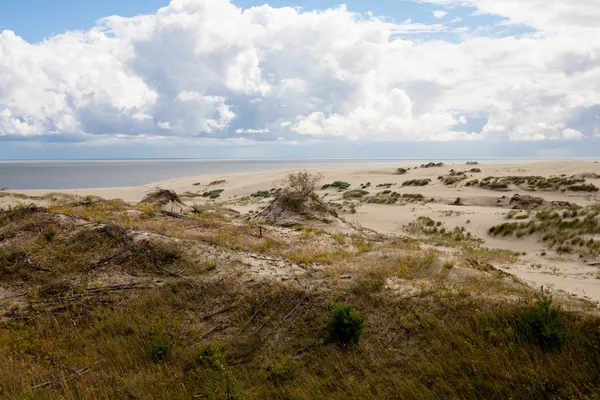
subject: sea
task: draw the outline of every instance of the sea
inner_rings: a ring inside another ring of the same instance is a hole
[[[126,160],[100,160],[0,161],[0,187],[15,190],[42,189],[47,190],[59,190],[81,188],[97,188],[138,186],[171,179],[211,174],[222,174],[244,172],[255,172],[302,168],[320,168],[351,167],[361,165],[375,165],[379,164],[403,166],[419,165],[433,160],[405,159],[148,159]],[[476,160],[482,163],[521,163],[539,161],[539,159],[503,159],[494,159]],[[435,159],[448,164],[464,164],[467,160]]]

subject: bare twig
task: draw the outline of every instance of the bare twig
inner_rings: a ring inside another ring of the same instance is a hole
[[[81,377],[85,374],[89,372],[93,367],[101,363],[104,360],[100,360],[95,362],[89,366],[75,371],[65,377],[64,378],[65,382],[71,380],[77,377]],[[32,386],[32,390],[33,389],[47,388],[63,382],[63,378],[60,377],[55,379],[39,384]]]
[[[264,305],[267,301],[267,299],[265,299],[262,304],[261,304],[257,310],[251,317],[242,327],[237,333],[237,335],[241,334],[245,328],[249,325],[254,318],[260,311]]]
[[[237,307],[237,305],[233,305],[224,308],[208,315],[204,316],[199,319],[204,320],[206,320],[211,318],[222,313],[224,313],[233,309]]]
[[[191,219],[188,216],[183,214],[165,210],[161,210],[161,213],[168,216],[175,218],[182,219]]]

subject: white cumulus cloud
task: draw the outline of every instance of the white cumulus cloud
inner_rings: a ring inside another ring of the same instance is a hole
[[[55,139],[92,141],[112,137],[122,140],[155,137],[255,138],[292,141],[313,138],[361,140],[469,140],[501,138],[515,140],[577,140],[597,135],[600,110],[600,42],[595,39],[599,34],[600,3],[596,0],[553,2],[538,0],[418,0],[440,6],[475,7],[477,13],[505,17],[504,25],[526,26],[530,32],[511,36],[486,34],[486,28],[474,30],[408,20],[401,23],[351,12],[345,6],[316,12],[272,5],[243,9],[226,0],[174,0],[155,14],[130,17],[109,16],[87,31],[67,32],[38,43],[29,43],[10,31],[0,32],[0,137],[33,140]],[[432,14],[441,20],[448,12],[439,10]]]

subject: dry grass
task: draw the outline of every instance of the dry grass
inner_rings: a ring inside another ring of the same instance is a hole
[[[461,257],[494,259],[507,256],[476,249],[455,258],[455,267],[446,269],[438,251],[421,249],[416,241],[383,238],[376,242],[361,236],[333,235],[315,228],[277,229],[241,220],[239,216],[216,207],[186,221],[153,214],[155,209],[108,202],[95,202],[85,205],[62,205],[44,209],[22,208],[0,213],[0,250],[15,257],[0,260],[0,295],[8,290],[9,296],[0,298],[0,306],[6,312],[0,325],[0,397],[47,399],[166,398],[250,399],[511,398],[598,398],[600,375],[600,319],[558,309],[551,319],[560,340],[551,350],[542,345],[535,333],[525,330],[537,310],[531,290],[478,270],[461,278]],[[264,269],[275,268],[269,257],[279,257],[309,264],[327,264],[322,274],[310,269],[297,281],[253,280],[245,274],[227,273],[247,251],[265,254]],[[351,305],[366,321],[358,345],[349,351],[331,343],[326,328],[335,302]],[[132,284],[119,287],[91,282],[100,274],[136,276]],[[421,288],[413,296],[400,296],[387,287],[390,280]],[[163,232],[170,237],[158,238],[144,231]],[[185,270],[184,277],[167,274],[162,268],[176,272]],[[51,241],[44,234],[50,226],[56,231]],[[98,261],[115,255],[100,267]],[[131,261],[118,260],[128,253]]]

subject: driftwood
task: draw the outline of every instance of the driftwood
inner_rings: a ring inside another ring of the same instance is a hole
[[[101,363],[104,360],[100,360],[95,362],[89,366],[75,371],[65,377],[64,376],[64,381],[68,381],[73,379],[77,377],[81,377],[85,374],[89,372],[93,367]],[[32,386],[32,389],[48,388],[60,383],[63,382],[63,377],[58,377],[58,378],[39,384]]]
[[[200,318],[202,320],[206,320],[211,318],[217,315],[224,313],[233,309],[237,307],[237,305],[231,305],[233,306],[229,306],[215,312],[207,315]]]
[[[267,301],[267,299],[265,299],[262,304],[261,304],[257,310],[251,317],[242,327],[238,332],[237,335],[241,334],[244,330],[251,322],[260,311],[264,305]]]
[[[165,210],[161,210],[161,213],[168,216],[175,218],[184,219],[191,219],[187,215],[173,212]]]

